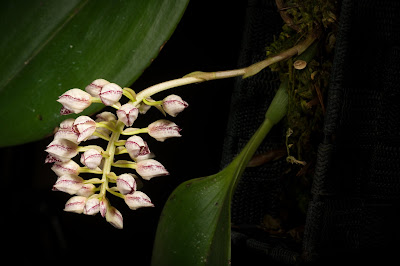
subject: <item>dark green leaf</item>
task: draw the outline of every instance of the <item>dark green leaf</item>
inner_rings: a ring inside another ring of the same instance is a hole
[[[158,227],[153,252],[152,265],[228,265],[230,260],[230,207],[232,194],[239,178],[246,167],[247,163],[262,140],[269,131],[273,124],[267,119],[242,151],[229,166],[217,174],[207,177],[190,180],[178,186],[169,198],[163,210]]]
[[[0,68],[0,121],[1,125],[0,146],[9,146],[37,140],[51,133],[56,126],[65,118],[58,115],[61,105],[56,102],[58,96],[69,89],[76,87],[83,89],[94,79],[103,78],[123,86],[130,86],[158,54],[161,47],[170,36],[178,23],[189,0],[149,0],[101,1],[79,0],[50,1],[34,0],[28,1],[10,0],[2,4],[0,29],[2,36],[0,43],[0,57],[2,61]],[[94,104],[82,114],[90,114],[101,109],[102,104]]]

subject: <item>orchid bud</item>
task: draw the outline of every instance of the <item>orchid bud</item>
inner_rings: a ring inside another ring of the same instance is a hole
[[[58,130],[55,134],[54,139],[66,139],[71,141],[77,144],[79,143],[78,141],[79,133],[73,129],[73,124],[75,120],[76,119],[70,118],[72,119],[67,119],[60,124],[60,128]]]
[[[87,200],[83,210],[83,213],[87,215],[94,215],[100,211],[100,200],[96,197],[92,197]]]
[[[188,107],[188,103],[184,101],[183,101],[181,97],[177,95],[170,95],[163,99],[163,101],[162,106],[165,112],[174,117],[176,117],[178,113],[182,112],[184,109]]]
[[[142,207],[154,207],[154,205],[151,201],[149,197],[144,193],[140,191],[135,191],[134,193],[128,194],[124,196],[124,199],[126,203],[129,207],[130,209],[135,210]]]
[[[113,113],[105,111],[97,115],[96,114],[96,118],[95,122],[100,123],[98,122],[109,121],[117,120],[116,116]],[[104,127],[97,127],[95,131],[105,136],[109,136],[111,132],[110,130]],[[93,135],[88,138],[89,139],[96,139],[100,137]]]
[[[60,129],[66,129],[73,128],[73,124],[75,120],[74,118],[69,118],[67,119],[66,119],[60,123]]]
[[[76,175],[80,174],[79,173],[80,166],[77,163],[72,160],[70,160],[66,162],[56,162],[51,169],[58,175],[56,176],[62,176],[66,174]]]
[[[57,161],[65,162],[72,158],[78,154],[78,148],[77,144],[65,139],[57,139],[55,140],[54,140],[48,145],[46,150],[45,151],[49,153],[53,158],[57,159]]]
[[[140,114],[145,114],[151,107],[151,105],[148,105],[143,102],[141,102],[138,107]],[[146,97],[146,100],[149,102],[155,102],[155,100],[154,100],[150,97]]]
[[[89,117],[87,116],[79,116],[74,122],[73,128],[74,126],[74,128],[79,134],[78,140],[79,142],[87,140],[95,131],[96,129],[96,122]]]
[[[114,104],[119,101],[122,96],[123,92],[122,88],[118,85],[114,83],[110,83],[104,86],[103,86],[99,94],[99,96],[104,105],[110,106]]]
[[[79,214],[83,213],[85,205],[87,198],[82,196],[73,196],[75,197],[71,197],[66,203],[65,206],[64,211],[77,213]]]
[[[106,214],[106,218],[107,222],[108,222],[116,228],[119,229],[123,229],[123,218],[121,213],[114,207],[110,206],[107,211]]]
[[[138,116],[139,110],[133,104],[129,103],[122,105],[117,112],[116,112],[119,119],[121,121],[127,126],[132,126],[132,125],[137,118]]]
[[[108,121],[117,120],[116,116],[113,113],[106,111],[103,112],[98,114],[97,113],[96,118],[100,121]]]
[[[153,159],[146,159],[148,160],[144,160],[137,163],[136,168],[137,173],[145,180],[149,180],[154,177],[166,175],[169,175],[168,171],[165,168],[162,164],[157,161]]]
[[[162,119],[163,120],[158,120],[152,123],[148,126],[148,134],[157,140],[163,142],[165,139],[173,137],[178,137],[182,136],[179,133],[181,130],[176,124],[170,121]]]
[[[55,191],[61,191],[72,195],[76,193],[82,188],[84,180],[80,177],[76,175],[66,174],[57,179],[56,183],[54,185],[52,190]]]
[[[132,137],[128,138],[125,144],[125,146],[131,158],[133,159],[141,155],[145,155],[150,153],[150,151],[147,144],[141,137],[137,136],[130,136]]]
[[[138,107],[140,115],[141,114],[145,114],[151,107],[151,106],[146,104],[142,102]],[[146,98],[149,102],[151,101],[148,99],[152,99],[151,98],[150,97]],[[152,101],[154,101],[153,99]]]
[[[61,103],[63,106],[60,112],[63,116],[64,115],[72,113],[79,113],[91,105],[92,102],[90,94],[82,90],[75,88],[69,90],[60,96],[59,97],[57,101]]]
[[[104,196],[100,202],[100,212],[102,217],[105,217],[108,209],[110,208],[110,205],[108,199],[105,197]]]
[[[149,159],[155,158],[155,154],[151,152],[148,153],[143,155],[140,155],[133,159],[137,162],[138,162]]]
[[[95,97],[99,97],[99,94],[101,90],[103,87],[104,86],[110,83],[110,82],[104,79],[97,79],[95,80],[84,89],[92,96]]]
[[[137,186],[136,184],[135,175],[131,174],[127,173],[129,174],[123,174],[117,177],[116,183],[117,187],[121,194],[125,195],[133,192],[136,191]]]
[[[96,190],[96,188],[94,184],[89,183],[87,184],[83,184],[81,188],[76,192],[76,195],[81,196],[88,197],[94,194]]]
[[[103,157],[101,153],[98,150],[94,149],[90,149],[86,151],[81,155],[81,157],[80,162],[86,166],[91,169],[96,169],[100,164]]]

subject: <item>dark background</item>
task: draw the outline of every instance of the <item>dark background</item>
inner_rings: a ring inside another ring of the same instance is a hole
[[[371,257],[377,257],[381,263],[397,255],[399,239],[399,153],[399,73],[400,45],[399,36],[400,23],[398,13],[400,6],[398,1],[356,1],[344,0],[347,12],[341,14],[347,23],[341,25],[342,39],[338,50],[333,82],[330,86],[331,102],[327,107],[331,115],[325,126],[326,137],[321,147],[320,161],[330,167],[315,177],[313,189],[314,198],[307,217],[308,231],[303,246],[311,259],[318,254],[326,254],[322,265],[369,262]],[[225,136],[235,78],[185,86],[154,96],[158,101],[170,93],[178,94],[189,103],[189,108],[175,118],[169,118],[182,128],[182,137],[166,140],[163,144],[146,137],[151,149],[170,172],[170,176],[156,178],[145,183],[142,191],[149,195],[156,207],[131,211],[121,199],[110,196],[111,204],[122,212],[124,219],[124,230],[116,230],[99,215],[93,217],[63,212],[64,205],[70,196],[64,193],[50,191],[57,178],[48,165],[44,164],[46,146],[52,141],[52,137],[32,143],[0,149],[2,186],[2,260],[11,259],[14,265],[31,265],[41,263],[73,264],[94,263],[126,263],[140,265],[149,265],[159,215],[166,200],[174,188],[185,180],[212,174],[220,169],[223,143]],[[192,0],[175,32],[152,64],[132,86],[136,92],[158,83],[177,78],[194,71],[213,71],[237,68],[242,44],[247,3],[263,1]],[[232,246],[232,265],[257,265],[261,254]],[[163,117],[155,108],[134,123],[140,128]],[[268,19],[279,22],[279,14],[273,13]],[[270,26],[279,29],[275,24]]]
[[[174,188],[185,180],[212,174],[219,170],[223,142],[229,110],[230,97],[235,79],[230,79],[186,86],[156,95],[154,99],[159,100],[171,93],[178,94],[189,103],[189,108],[175,118],[168,117],[182,128],[182,137],[168,140],[162,143],[146,138],[156,157],[170,172],[169,176],[156,178],[145,182],[142,190],[149,195],[156,207],[131,211],[121,199],[109,196],[111,204],[121,211],[124,219],[124,230],[116,230],[99,215],[93,217],[64,212],[63,208],[70,195],[60,192],[50,191],[57,177],[52,171],[50,164],[44,164],[46,146],[52,141],[52,137],[39,141],[22,145],[0,149],[3,186],[2,220],[6,222],[3,228],[3,240],[6,251],[17,265],[30,265],[40,262],[67,263],[115,261],[121,263],[128,262],[138,265],[146,265],[150,262],[153,242],[160,213],[164,203]],[[201,1],[193,0],[189,4],[185,13],[175,32],[151,65],[131,87],[136,91],[161,82],[180,77],[193,71],[212,71],[233,69],[237,67],[238,54],[240,50],[247,1]],[[138,118],[136,126],[145,126],[163,116],[153,107],[149,113]]]

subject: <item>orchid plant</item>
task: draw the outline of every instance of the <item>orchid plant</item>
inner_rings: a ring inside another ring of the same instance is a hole
[[[329,64],[323,64],[323,68],[318,69],[319,62],[313,60],[323,40],[329,40],[327,48],[333,48],[334,35],[323,33],[328,24],[336,21],[335,15],[329,10],[332,0],[321,9],[320,4],[311,10],[322,23],[314,23],[306,11],[293,9],[284,7],[282,1],[276,1],[282,17],[286,24],[281,35],[267,50],[268,57],[264,60],[240,69],[214,72],[193,72],[183,77],[154,85],[136,94],[132,89],[121,87],[104,79],[96,79],[83,90],[74,88],[61,95],[58,100],[62,105],[60,115],[79,114],[93,103],[100,103],[116,109],[116,114],[106,111],[97,115],[95,120],[88,116],[80,116],[75,119],[70,118],[61,123],[54,136],[54,140],[47,146],[47,163],[54,163],[52,170],[59,176],[52,190],[65,192],[73,196],[65,204],[65,211],[89,215],[101,214],[110,224],[119,229],[123,229],[123,218],[121,213],[110,204],[107,193],[122,198],[131,210],[154,206],[150,198],[139,190],[141,181],[170,174],[158,160],[157,162],[141,134],[146,134],[161,142],[173,137],[180,137],[180,129],[175,123],[165,119],[161,119],[151,123],[146,128],[134,128],[134,123],[140,114],[145,114],[152,105],[163,113],[175,117],[189,105],[181,97],[172,94],[159,101],[153,100],[152,96],[159,92],[180,86],[212,80],[236,77],[247,78],[270,66],[273,71],[279,71],[281,84],[270,104],[263,122],[242,150],[229,165],[215,175],[188,180],[177,187],[166,202],[158,227],[153,252],[152,265],[221,265],[230,264],[230,202],[239,179],[258,147],[272,127],[293,111],[293,102],[299,91],[295,89],[306,81],[307,87],[314,88],[323,111],[323,98],[318,86],[326,83]],[[287,140],[293,132],[290,127],[286,137],[287,161],[302,165],[306,164],[288,153],[293,145]],[[105,148],[95,145],[84,146],[80,143],[99,138],[108,142]],[[127,172],[118,175],[112,171],[112,167],[128,169]],[[307,110],[311,109],[311,102],[298,101]],[[117,160],[118,155],[128,154],[131,160]],[[80,166],[74,157],[81,153]],[[99,177],[82,178],[86,174],[93,174]],[[122,95],[128,99],[127,103],[121,104]],[[302,7],[296,4],[291,7]]]
[[[212,80],[241,76],[245,78],[255,75],[268,66],[302,53],[317,39],[318,35],[311,33],[295,46],[247,67],[238,69],[213,72],[193,72],[183,77],[154,85],[136,94],[131,88],[122,88],[118,85],[103,79],[96,79],[83,90],[75,88],[69,90],[59,97],[58,101],[63,105],[60,115],[76,114],[81,112],[93,103],[100,103],[117,109],[116,116],[110,112],[103,112],[97,115],[96,121],[87,116],[80,116],[75,119],[68,119],[62,122],[54,137],[53,141],[48,145],[46,150],[49,154],[46,159],[46,163],[54,163],[52,169],[59,176],[53,188],[56,191],[62,191],[75,196],[69,199],[65,205],[65,211],[93,215],[99,212],[110,223],[117,228],[123,229],[123,216],[115,207],[111,206],[106,196],[107,192],[125,200],[130,209],[135,209],[154,206],[149,197],[136,189],[139,177],[129,172],[118,176],[111,171],[111,167],[134,169],[138,175],[147,180],[157,176],[170,174],[161,163],[153,159],[154,155],[150,151],[146,142],[137,134],[146,133],[157,140],[162,142],[167,138],[180,137],[180,129],[175,123],[164,119],[158,120],[150,124],[145,128],[131,128],[139,114],[144,114],[153,105],[163,113],[174,117],[189,106],[180,96],[172,94],[160,101],[153,100],[151,96],[159,92],[180,86]],[[80,142],[100,138],[109,142],[105,150],[98,145],[79,146]],[[133,161],[120,160],[114,161],[115,156],[119,155],[127,152]],[[101,178],[84,179],[78,174],[89,173],[101,175]],[[84,166],[82,167],[72,160],[78,153],[82,153],[80,161]],[[128,102],[122,105],[120,101],[122,96],[128,97]],[[130,137],[126,140],[120,139],[121,135]],[[109,184],[116,183],[115,187]]]
[[[83,90],[75,88],[69,90],[60,96],[58,101],[63,105],[59,114],[64,115],[81,112],[93,103],[99,103],[116,108],[116,114],[106,111],[97,115],[95,120],[87,116],[80,116],[75,119],[69,118],[62,122],[54,136],[54,140],[47,146],[48,155],[45,162],[54,164],[51,169],[59,176],[52,190],[61,191],[73,195],[65,204],[65,211],[93,215],[99,212],[110,224],[119,229],[123,229],[123,218],[121,213],[111,205],[107,197],[107,192],[123,199],[131,210],[135,210],[142,207],[150,207],[154,206],[149,197],[144,193],[138,190],[139,177],[129,172],[117,176],[110,168],[115,167],[134,169],[141,178],[148,180],[157,176],[164,176],[169,174],[163,165],[154,159],[146,142],[139,134],[146,133],[157,140],[162,142],[167,138],[180,137],[180,128],[173,122],[163,119],[153,122],[145,128],[131,128],[139,114],[144,114],[150,107],[154,106],[173,117],[189,106],[178,95],[170,95],[161,101],[153,101],[149,95],[137,94],[131,88],[122,88],[118,85],[103,79],[96,79]],[[99,138],[105,140],[108,144],[105,150],[97,145],[79,146],[83,142]],[[122,160],[114,160],[115,156],[128,153],[132,161]],[[87,173],[94,174],[102,177],[85,179],[80,176]],[[72,159],[81,152],[80,161],[83,167]],[[125,104],[121,105],[120,100],[123,95],[129,99]],[[127,135],[126,140],[120,138]]]

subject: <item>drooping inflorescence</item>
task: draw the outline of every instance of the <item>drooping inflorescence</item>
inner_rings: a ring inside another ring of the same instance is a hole
[[[54,140],[48,145],[46,150],[48,154],[45,163],[53,163],[52,170],[59,176],[52,190],[61,191],[73,195],[65,204],[65,211],[94,215],[99,212],[110,223],[117,228],[123,229],[123,219],[121,214],[115,207],[111,206],[106,194],[110,193],[123,199],[131,210],[135,210],[142,207],[150,207],[154,206],[149,197],[144,193],[137,190],[137,183],[140,182],[138,175],[145,180],[149,180],[154,177],[168,175],[169,173],[162,164],[154,159],[146,142],[139,134],[145,133],[159,141],[174,137],[180,137],[180,128],[173,122],[163,119],[153,122],[145,128],[131,128],[139,114],[144,114],[152,105],[174,117],[189,105],[177,95],[170,95],[161,101],[153,101],[150,96],[136,98],[135,92],[129,88],[122,88],[118,85],[103,79],[96,79],[83,90],[75,88],[68,91],[59,97],[58,101],[63,105],[59,114],[64,115],[81,112],[95,102],[116,108],[116,114],[106,111],[97,115],[95,120],[88,116],[80,116],[75,119],[69,118],[62,122],[54,136]],[[81,146],[82,142],[99,138],[108,142],[105,149],[96,145]],[[118,175],[111,171],[112,167],[134,169],[137,175],[130,172]],[[126,160],[116,160],[115,157],[122,154],[128,154],[132,161]],[[98,176],[94,178],[86,179],[81,176],[87,172]],[[124,94],[130,101],[122,105],[119,101]],[[81,152],[79,160],[72,160]],[[127,139],[119,138],[126,135]]]

